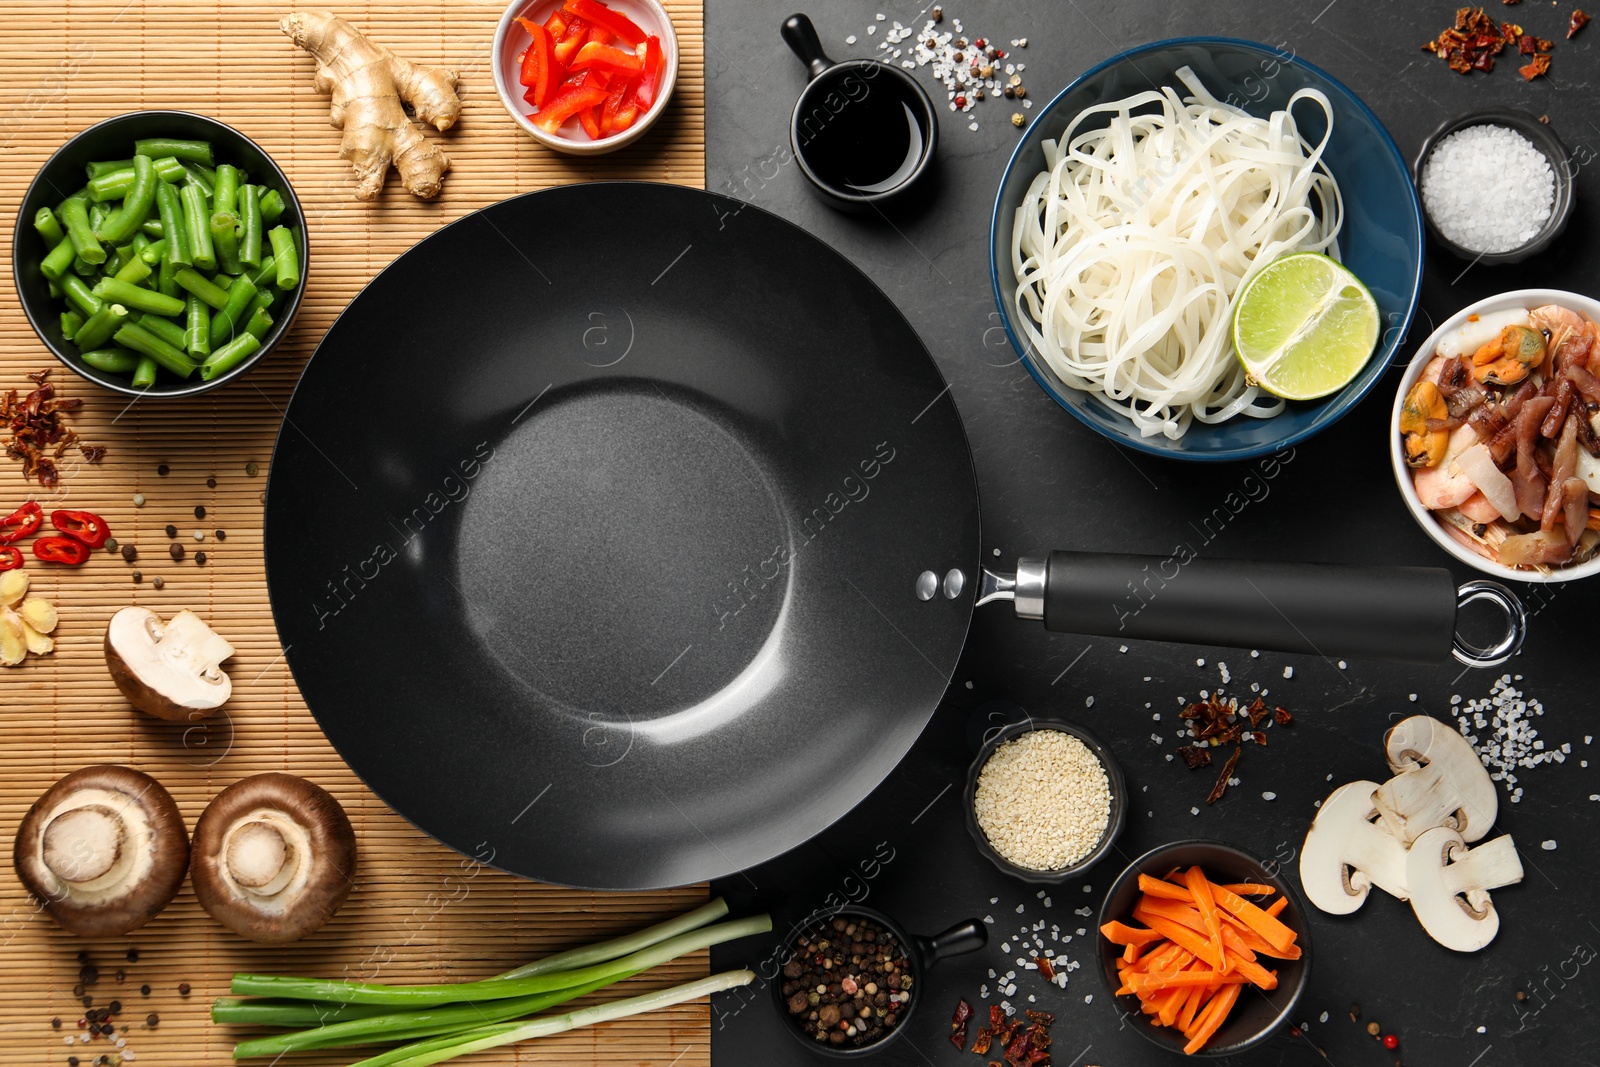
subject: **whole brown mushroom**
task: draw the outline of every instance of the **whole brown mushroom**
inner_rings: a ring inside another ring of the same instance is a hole
[[[189,860],[188,838],[177,804],[158,782],[144,773],[121,765],[98,765],[77,770],[59,780],[29,809],[16,834],[13,859],[20,881],[62,928],[87,937],[115,937],[141,927],[170,903],[181,885]]]
[[[354,830],[339,803],[321,787],[293,775],[271,772],[245,778],[224,789],[210,803],[196,824],[193,843],[193,883],[198,900],[208,913],[237,934],[260,943],[292,942],[320,928],[341,906],[351,890],[358,858]]]

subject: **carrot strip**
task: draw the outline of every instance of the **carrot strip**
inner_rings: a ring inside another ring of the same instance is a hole
[[[1241,896],[1269,896],[1277,892],[1272,885],[1246,882],[1224,885],[1220,887]]]
[[[1133,943],[1129,943],[1124,946],[1122,957],[1123,961],[1130,964],[1137,962],[1142,954],[1143,946]]]
[[[1207,993],[1207,986],[1193,986],[1189,991],[1183,1007],[1178,1016],[1174,1025],[1181,1031],[1185,1031],[1189,1029]]]
[[[1181,902],[1167,898],[1147,897],[1136,904],[1136,913],[1140,911],[1178,922],[1203,934],[1209,933],[1201,914],[1191,902]]]
[[[1201,868],[1197,865],[1189,868],[1185,873],[1185,880],[1193,896],[1207,934],[1218,958],[1222,961],[1219,969],[1222,974],[1228,974],[1233,969],[1230,958],[1224,949],[1219,921],[1210,883]]]
[[[1164,918],[1147,913],[1141,917],[1137,908],[1134,916],[1147,923],[1152,929],[1156,929],[1176,944],[1217,970],[1221,970],[1221,961],[1212,944],[1204,937],[1188,928]]]
[[[1281,913],[1286,907],[1288,902],[1287,898],[1281,897],[1263,910],[1269,915],[1275,917]]]
[[[1269,943],[1237,917],[1228,912],[1219,912],[1225,927],[1233,929],[1239,936],[1242,943],[1256,953],[1290,960],[1300,958],[1301,951],[1298,945],[1293,945],[1287,950],[1281,950]]]
[[[1183,1049],[1186,1055],[1191,1055],[1203,1048],[1220,1027],[1239,997],[1242,987],[1238,985],[1231,985],[1224,988],[1207,1007],[1201,1021],[1196,1024],[1193,1032],[1184,1034],[1190,1039]]]
[[[1276,972],[1268,970],[1257,962],[1235,956],[1232,957],[1233,967],[1237,972],[1251,983],[1264,990],[1271,990],[1276,988],[1278,984]]]
[[[1183,886],[1179,886],[1141,873],[1138,879],[1140,890],[1149,896],[1184,901],[1192,900],[1192,892]]]
[[[1122,945],[1137,944],[1143,945],[1161,939],[1161,935],[1151,930],[1132,927],[1118,921],[1107,922],[1099,929],[1109,942]]]
[[[1143,991],[1152,993],[1177,988],[1206,987],[1214,985],[1244,984],[1245,978],[1242,973],[1223,976],[1209,969],[1199,969],[1129,977],[1129,984],[1135,992]]]
[[[1222,940],[1225,951],[1237,957],[1253,962],[1256,958],[1256,952],[1247,945],[1235,927],[1230,924],[1222,924],[1221,929]]]
[[[1281,951],[1286,951],[1295,943],[1296,937],[1293,931],[1275,917],[1250,902],[1222,887],[1213,885],[1212,890],[1217,905],[1240,918],[1266,941]]]
[[[1166,991],[1164,996],[1157,1001],[1159,1005],[1157,1015],[1162,1025],[1170,1027],[1174,1024],[1184,1002],[1187,998],[1188,989],[1180,986]]]

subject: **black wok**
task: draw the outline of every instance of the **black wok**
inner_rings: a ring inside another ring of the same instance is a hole
[[[701,881],[761,862],[816,834],[865,797],[907,751],[945,692],[978,599],[1013,598],[1017,611],[1059,629],[1330,654],[1447,658],[1458,598],[1444,570],[1359,570],[1054,554],[1003,577],[981,571],[978,497],[968,445],[946,383],[909,323],[868,279],[827,245],[771,214],[720,196],[661,184],[577,185],[519,197],[464,218],[417,244],[363,291],[330,329],[295,390],[274,454],[265,513],[269,597],[290,665],[308,704],[337,750],[380,797],[428,833],[482,861],[540,880],[590,888],[641,888]]]

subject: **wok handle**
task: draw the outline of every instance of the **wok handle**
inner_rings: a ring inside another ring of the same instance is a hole
[[[1525,624],[1520,602],[1510,591],[1494,583],[1474,582],[1457,591],[1449,572],[1441,568],[1375,567],[1245,561],[1056,551],[1045,561],[1019,560],[1015,606],[1019,615],[1042,617],[1046,628],[1060,632],[1282,651],[1323,656],[1363,657],[1433,665],[1454,658],[1475,667],[1502,662],[1520,647]],[[1456,635],[1457,605],[1481,599],[1495,600],[1507,617],[1507,637],[1492,648],[1477,648]]]
[[[987,942],[987,925],[976,919],[968,919],[938,934],[928,937],[918,937],[914,938],[922,966],[932,966],[945,959],[973,952],[983,948]]]
[[[814,26],[806,15],[797,13],[788,17],[781,26],[781,36],[793,53],[806,65],[811,79],[818,77],[834,65],[834,61],[825,54]]]

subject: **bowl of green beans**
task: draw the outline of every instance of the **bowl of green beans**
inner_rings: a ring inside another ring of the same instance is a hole
[[[133,396],[176,397],[208,392],[248,372],[288,330],[302,300],[308,252],[303,216],[288,179],[258,144],[222,122],[191,112],[155,110],[116,115],[82,131],[57,150],[36,176],[23,199],[14,233],[13,271],[20,302],[34,330],[60,361],[79,375],[112,390]]]

